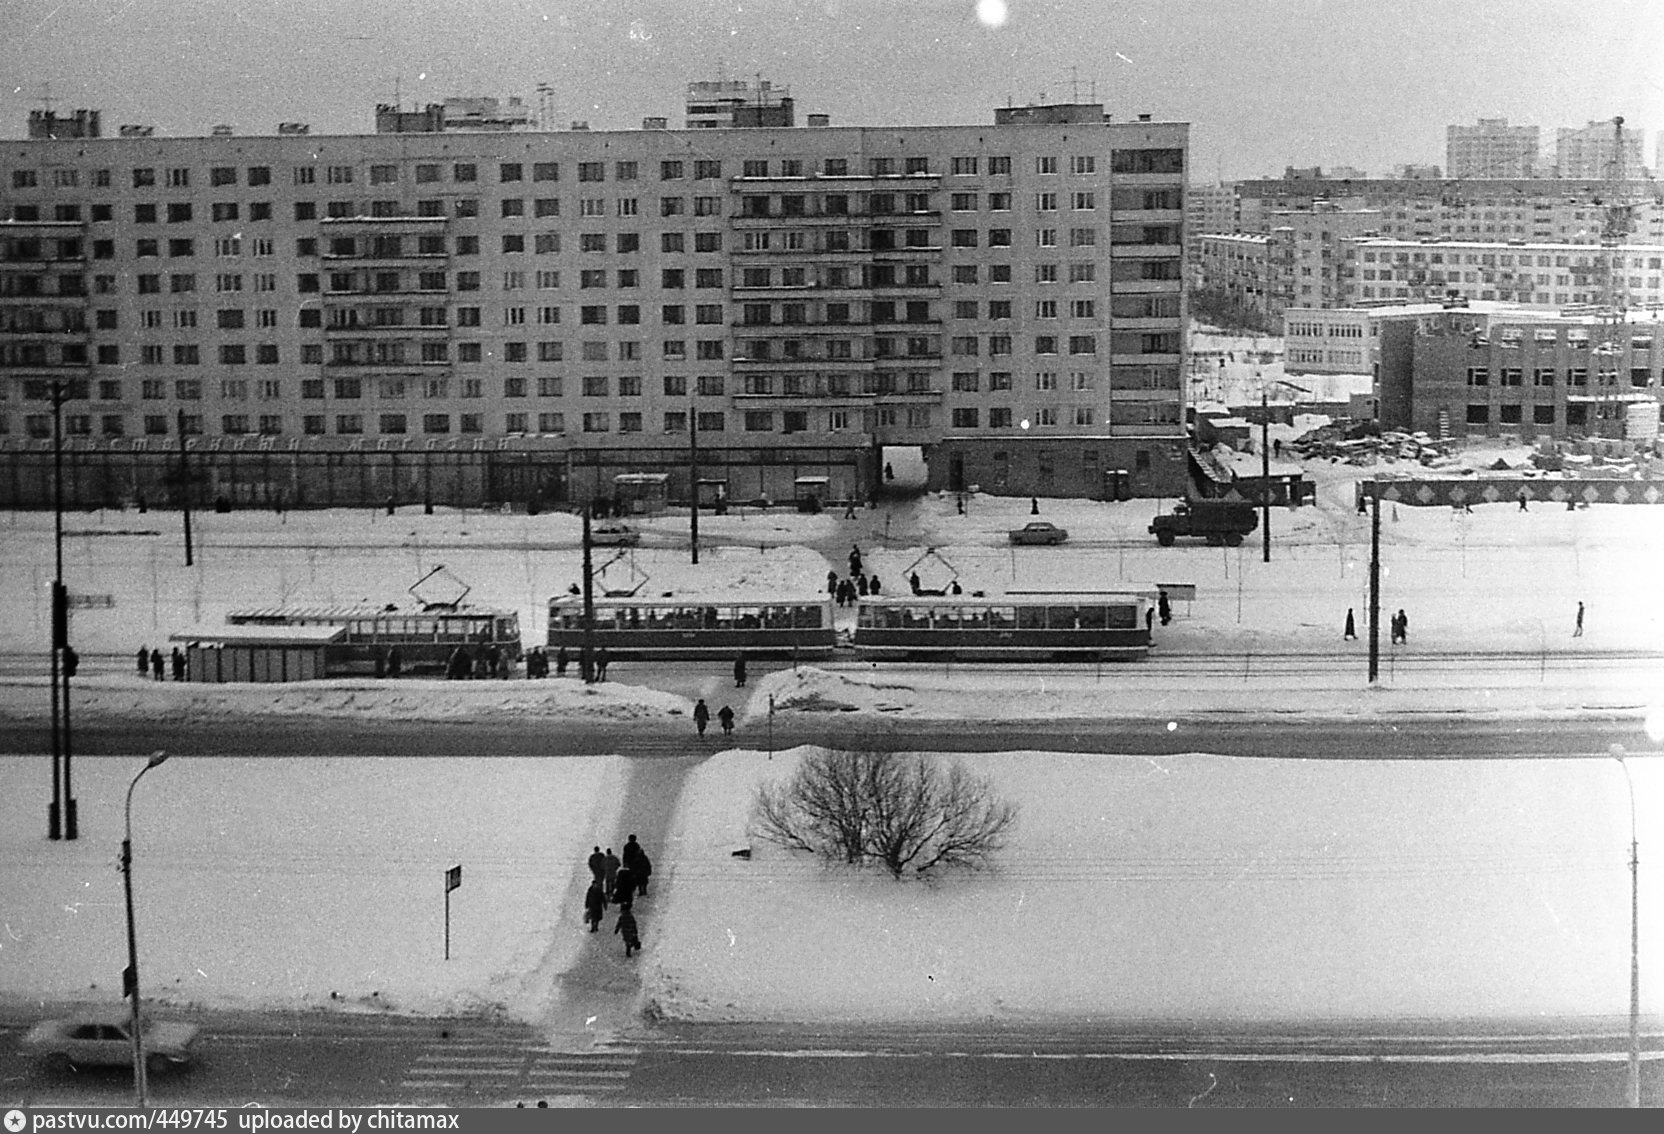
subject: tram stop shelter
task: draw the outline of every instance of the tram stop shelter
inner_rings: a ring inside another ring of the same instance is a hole
[[[625,473],[614,476],[614,497],[621,511],[633,515],[654,515],[662,513],[668,507],[669,475],[662,473]]]
[[[326,677],[326,648],[346,640],[347,626],[288,626],[228,625],[193,628],[170,635],[170,641],[182,644],[187,657],[187,680],[200,683],[275,683],[320,679]]]

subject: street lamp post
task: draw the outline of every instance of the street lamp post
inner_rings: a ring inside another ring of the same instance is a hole
[[[165,751],[152,752],[146,765],[133,777],[126,795],[125,814],[125,834],[121,850],[121,867],[125,882],[126,921],[129,964],[123,989],[130,996],[130,1023],[133,1057],[136,1106],[147,1106],[147,1077],[141,1030],[139,973],[137,953],[132,880],[131,806],[134,788],[145,773],[166,760]]]
[[[1627,1105],[1632,1108],[1640,1108],[1639,1009],[1640,1002],[1639,965],[1639,925],[1638,840],[1634,791],[1631,775],[1622,746],[1615,746],[1613,753],[1624,773],[1630,808],[1631,827],[1630,862],[1632,907],[1631,914],[1631,953],[1628,1074],[1627,1081]]]

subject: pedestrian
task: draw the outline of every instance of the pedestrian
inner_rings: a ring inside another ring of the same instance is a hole
[[[558,647],[555,661],[556,675],[559,678],[565,678],[570,661],[568,651],[566,645]]]
[[[138,649],[136,657],[138,674],[142,677],[146,675],[149,669],[149,652],[147,648],[142,645]]]
[[[644,850],[637,855],[636,861],[631,868],[635,879],[636,889],[641,896],[646,896],[648,883],[652,869],[652,864]]]
[[[186,666],[186,658],[182,651],[176,646],[171,651],[171,664],[172,680],[176,682],[184,681]]]
[[[868,577],[868,583],[869,593],[874,596],[880,595],[880,585],[878,577],[875,574]]]
[[[829,570],[827,577],[827,589],[830,596],[836,596],[838,585],[838,576],[835,570]]]
[[[962,588],[957,579],[950,581],[949,593],[953,595],[959,595],[963,593]]]
[[[724,705],[718,714],[719,720],[725,737],[731,736],[733,730],[735,713],[730,706]]]
[[[710,712],[704,700],[699,698],[693,711],[693,716],[699,736],[703,736],[706,731],[710,717]]]
[[[588,857],[587,864],[592,874],[594,883],[603,883],[605,870],[605,856],[597,844],[593,849],[592,854]]]
[[[628,867],[635,868],[639,859],[644,852],[637,840],[637,835],[631,833],[620,852],[621,865]]]
[[[869,594],[869,585],[866,575],[860,575],[856,577],[856,587],[859,596],[864,597]]]
[[[486,652],[482,650],[474,661],[473,671],[475,679],[483,679],[490,676],[489,660]]]
[[[840,582],[838,606],[853,606],[857,597],[853,582],[849,579],[845,579]]]
[[[862,556],[859,547],[853,544],[848,557],[849,574],[852,576],[860,574],[862,566]]]
[[[1172,619],[1171,603],[1166,590],[1158,590],[1158,613],[1160,621],[1163,626],[1169,625]]]
[[[1346,615],[1343,636],[1343,640],[1355,640],[1357,636],[1356,632],[1355,623],[1354,612],[1353,608],[1348,608]]]
[[[921,587],[920,578],[916,571],[909,576],[909,581],[911,592],[916,596],[921,593]]]
[[[616,879],[621,866],[620,860],[609,846],[604,856],[603,883],[604,891],[611,900],[616,893]]]
[[[610,661],[610,656],[607,647],[603,646],[598,649],[595,659],[595,681],[604,683],[607,679],[607,672]]]
[[[592,882],[586,893],[585,902],[585,922],[590,925],[590,932],[597,932],[602,921],[607,903],[605,895],[599,882]]]
[[[893,466],[890,462],[885,462],[884,471],[886,481],[893,481],[895,477]]]
[[[1524,512],[1528,511],[1528,500],[1527,493],[1522,489],[1518,496],[1519,506],[1519,511]]]
[[[628,905],[621,906],[615,930],[615,935],[621,935],[625,945],[627,958],[641,948],[638,925]]]
[[[633,869],[621,865],[615,875],[611,889],[611,898],[614,903],[627,909],[632,903],[636,890],[636,879]]]
[[[1577,608],[1575,626],[1572,637],[1579,637],[1583,636],[1584,626],[1584,614],[1585,610],[1583,602],[1579,601]]]
[[[154,680],[160,682],[164,680],[164,658],[158,647],[151,650],[150,659],[151,672]]]
[[[848,520],[852,520],[856,518],[855,507],[855,499],[851,497],[846,500],[844,519]]]
[[[399,646],[395,644],[390,647],[387,653],[386,668],[388,675],[393,678],[398,678],[402,672],[402,653]]]
[[[1147,636],[1153,633],[1153,626],[1155,618],[1155,612],[1154,608],[1146,608],[1145,619]]]
[[[744,687],[746,683],[747,672],[746,671],[746,656],[742,653],[736,657],[733,670],[736,687]]]
[[[1566,502],[1566,510],[1570,512],[1576,510],[1575,500],[1572,498],[1568,498]]]
[[[1039,515],[1040,513],[1037,497],[1031,497],[1031,515]]]
[[[963,494],[961,493],[956,498],[957,515],[965,515],[965,503]]]

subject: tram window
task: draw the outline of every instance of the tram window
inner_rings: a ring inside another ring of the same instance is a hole
[[[1046,613],[1044,607],[1037,607],[1021,606],[1016,609],[1018,628],[1028,630],[1044,629],[1046,625]]]
[[[1015,607],[990,607],[987,611],[988,626],[993,629],[1008,630],[1015,628],[1017,624],[1017,612]]]
[[[760,608],[743,608],[738,611],[738,622],[741,629],[760,629],[762,625],[762,613]]]
[[[1077,611],[1078,625],[1081,630],[1101,630],[1106,628],[1108,624],[1108,608],[1100,606],[1081,606]]]
[[[1134,605],[1127,604],[1108,607],[1108,624],[1110,628],[1121,629],[1136,628],[1138,624],[1137,609]]]
[[[884,618],[884,627],[894,629],[904,627],[904,612],[901,608],[887,607],[882,610]]]
[[[1047,627],[1051,629],[1074,629],[1076,625],[1076,608],[1072,606],[1051,606],[1047,608],[1046,621]]]

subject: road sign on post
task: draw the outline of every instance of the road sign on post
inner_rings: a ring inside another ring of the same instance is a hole
[[[448,961],[450,957],[450,893],[461,886],[462,870],[461,864],[446,870],[444,886],[445,911],[444,918],[444,958]]]

